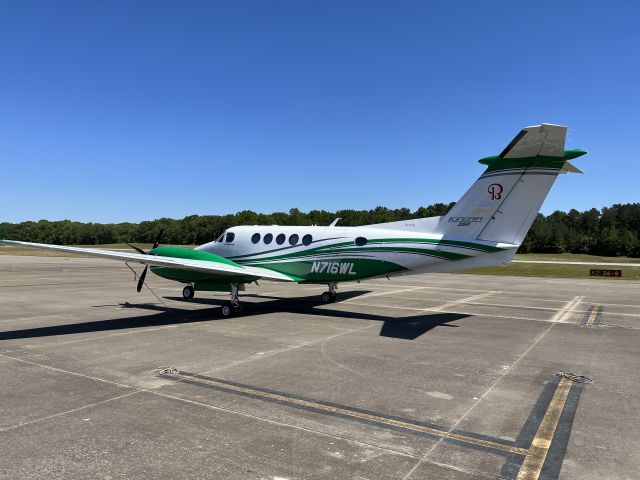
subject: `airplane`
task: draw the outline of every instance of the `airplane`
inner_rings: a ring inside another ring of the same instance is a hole
[[[160,246],[162,230],[148,252],[130,244],[137,253],[34,243],[0,239],[1,243],[144,264],[136,289],[141,292],[149,268],[155,275],[186,284],[182,293],[184,300],[193,300],[196,291],[229,292],[231,299],[221,307],[222,318],[240,313],[239,291],[245,291],[245,285],[260,280],[328,285],[328,290],[321,295],[322,303],[336,301],[338,283],[381,277],[449,271],[509,263],[528,232],[543,202],[559,174],[570,172],[583,173],[569,162],[587,153],[584,149],[565,150],[567,127],[550,124],[524,127],[499,155],[482,158],[479,162],[487,168],[446,215],[355,227],[337,226],[338,218],[328,226],[237,226],[228,229],[213,241],[193,248]]]

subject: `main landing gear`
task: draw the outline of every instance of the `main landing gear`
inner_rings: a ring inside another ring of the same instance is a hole
[[[192,285],[188,285],[183,288],[182,294],[184,300],[190,300],[194,298],[195,292],[194,288]]]
[[[337,287],[337,283],[336,282],[332,282],[328,284],[329,291],[322,293],[321,297],[322,303],[331,303],[335,302],[337,295],[336,291]]]
[[[239,313],[242,309],[238,296],[238,284],[231,284],[231,300],[223,305],[221,308],[221,313],[222,317],[227,318]]]

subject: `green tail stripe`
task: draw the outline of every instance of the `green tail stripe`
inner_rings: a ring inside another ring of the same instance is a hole
[[[564,157],[555,157],[541,156],[517,158],[502,158],[498,156],[485,157],[478,162],[487,165],[487,169],[484,174],[491,172],[522,168],[546,168],[556,170],[560,170],[564,165],[566,161],[579,157],[587,153],[585,150],[564,150]]]

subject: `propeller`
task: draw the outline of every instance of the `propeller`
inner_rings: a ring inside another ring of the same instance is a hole
[[[138,293],[142,290],[146,276],[149,267],[150,266],[146,265],[139,278],[137,285],[137,291]],[[158,247],[164,232],[164,228],[161,228],[159,231],[152,248],[150,251],[154,249]],[[139,253],[144,255],[148,255],[149,251],[145,251],[137,246],[127,243],[128,246],[133,249]]]
[[[141,254],[148,254],[144,250],[136,246],[129,243],[126,243],[129,247]]]
[[[142,290],[147,272],[148,270],[148,265],[146,265],[142,273],[139,278],[137,285],[137,291],[138,293]]]
[[[164,232],[164,228],[160,228],[160,229],[152,247],[152,250],[158,247],[159,245]],[[139,247],[136,246],[129,243],[126,243],[129,247],[141,254],[145,254],[145,255],[149,253],[148,251],[145,251]]]
[[[160,229],[157,236],[152,248],[153,249],[157,248],[159,245],[164,232],[164,228],[160,228]]]

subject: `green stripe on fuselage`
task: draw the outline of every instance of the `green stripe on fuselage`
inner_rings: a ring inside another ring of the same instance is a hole
[[[369,247],[362,247],[343,249],[340,250],[336,253],[341,253],[346,252],[350,253],[367,252],[384,252],[411,253],[449,260],[459,260],[471,257],[470,256],[453,252],[438,250],[420,248],[398,247],[382,247],[373,246]]]
[[[438,246],[447,246],[491,252],[501,251],[501,248],[495,247],[473,242],[452,240],[446,239],[447,238],[439,239],[411,238],[386,238],[384,239],[372,239],[368,241],[367,245],[377,243],[421,243],[430,244]]]
[[[379,239],[370,239],[365,246],[359,247],[352,242],[341,242],[330,245],[306,249],[295,252],[263,257],[259,257],[263,253],[257,252],[252,255],[243,255],[242,259],[238,258],[238,262],[242,264],[257,261],[270,261],[290,259],[316,254],[341,253],[348,250],[351,253],[370,251],[372,245],[376,245],[392,243],[411,243],[432,245],[438,247],[452,247],[480,251],[489,253],[494,252],[501,251],[501,248],[495,247],[473,242],[461,241],[442,239],[408,238],[383,238]],[[469,255],[460,254],[453,252],[415,247],[411,249],[407,247],[376,247],[379,249],[394,251],[409,251],[412,253],[418,253],[446,259],[455,260],[469,257]]]
[[[439,239],[411,238],[379,238],[369,240],[365,246],[356,246],[352,241],[312,248],[307,248],[296,252],[260,258],[261,253],[240,257],[237,262],[206,251],[174,247],[159,247],[149,252],[151,254],[180,258],[209,261],[236,266],[258,266],[289,275],[301,282],[326,282],[355,280],[380,276],[408,269],[398,263],[377,258],[361,258],[379,253],[387,254],[392,253],[427,256],[446,261],[462,260],[473,256],[442,249],[445,247],[472,250],[488,253],[502,251],[500,248],[473,242]],[[151,271],[165,278],[182,282],[233,283],[247,283],[259,278],[251,275],[223,275],[166,267],[152,267]],[[389,245],[394,243],[402,245]]]

